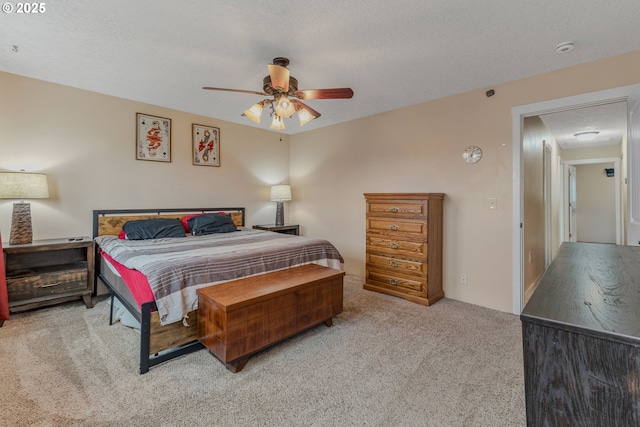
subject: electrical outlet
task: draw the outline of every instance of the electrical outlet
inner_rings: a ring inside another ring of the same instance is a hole
[[[497,198],[490,198],[488,199],[489,205],[489,209],[492,210],[496,210],[497,208]]]
[[[463,285],[467,285],[467,276],[466,274],[462,274],[460,280],[460,284]]]

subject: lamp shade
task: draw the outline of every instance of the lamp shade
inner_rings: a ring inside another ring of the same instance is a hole
[[[47,178],[45,174],[18,172],[2,172],[0,175],[0,198],[5,199],[22,199],[49,198]]]
[[[298,117],[300,122],[300,126],[302,126],[309,122],[317,117],[304,107],[300,107],[298,110]]]
[[[272,121],[270,128],[275,129],[285,129],[285,126],[282,117],[281,117],[274,113]]]
[[[248,109],[244,111],[243,115],[244,115],[256,123],[260,123],[261,117],[263,111],[264,101],[255,104]]]
[[[271,196],[270,201],[288,201],[292,199],[291,194],[291,190],[289,185],[275,185],[271,187]]]

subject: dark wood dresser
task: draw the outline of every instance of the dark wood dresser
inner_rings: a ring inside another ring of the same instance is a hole
[[[521,314],[523,337],[526,408],[528,426],[640,426],[640,247],[584,243],[563,243],[557,256],[543,276],[539,285]]]
[[[366,278],[365,289],[394,295],[424,305],[433,304],[444,296],[442,284],[443,205],[444,193],[367,193],[363,195],[366,200]]]

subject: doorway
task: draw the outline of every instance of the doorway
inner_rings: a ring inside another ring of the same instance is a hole
[[[562,180],[565,184],[563,210],[562,217],[567,225],[564,231],[563,241],[624,244],[624,212],[622,200],[622,184],[620,180],[621,162],[620,158],[595,158],[586,160],[564,161],[564,175]],[[610,170],[611,176],[607,176],[607,170]]]
[[[627,101],[635,92],[640,93],[640,85],[633,85],[619,88],[564,98],[516,107],[512,108],[513,132],[513,155],[512,159],[513,167],[513,220],[512,224],[513,236],[513,250],[512,260],[513,270],[512,306],[514,314],[519,314],[523,307],[524,293],[523,266],[524,262],[523,251],[523,178],[521,144],[524,118],[537,115],[568,110],[578,108]],[[629,139],[629,146],[636,142]]]

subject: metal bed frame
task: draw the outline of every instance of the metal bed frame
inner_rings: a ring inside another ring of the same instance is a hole
[[[113,325],[113,307],[114,297],[118,299],[127,310],[141,325],[140,358],[140,375],[148,372],[151,367],[172,359],[205,348],[202,344],[197,340],[154,354],[150,354],[151,330],[151,313],[157,309],[155,301],[146,302],[142,304],[140,310],[115,288],[103,274],[101,270],[101,257],[96,244],[95,265],[95,277],[99,279],[108,287],[111,301],[109,325]],[[165,209],[131,209],[109,210],[93,210],[93,238],[97,237],[99,233],[99,217],[104,216],[149,215],[181,214],[186,215],[195,213],[227,211],[242,212],[242,221],[241,226],[245,226],[245,208],[187,208]]]

